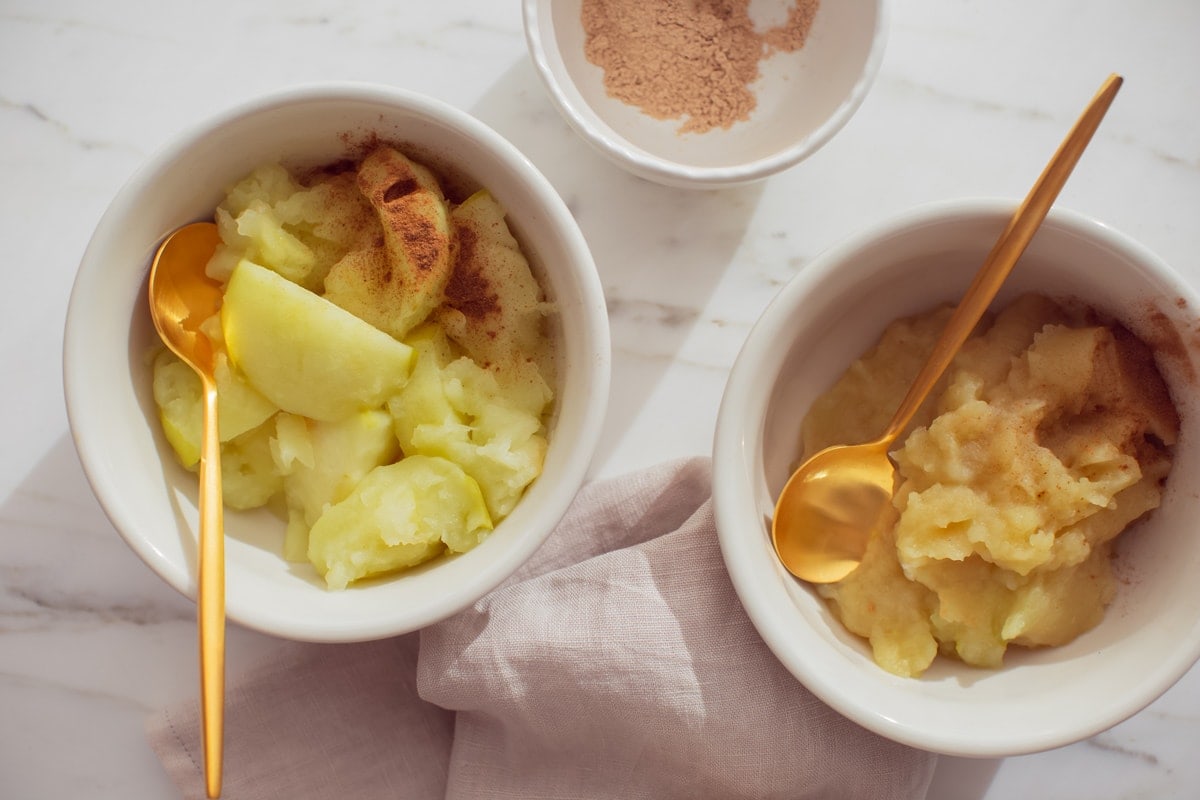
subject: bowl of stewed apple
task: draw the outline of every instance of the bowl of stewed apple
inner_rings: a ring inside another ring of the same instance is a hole
[[[609,338],[602,292],[588,248],[564,203],[530,161],[500,135],[466,113],[414,93],[361,83],[290,88],[243,104],[197,124],[165,145],[124,185],[99,223],[80,264],[67,314],[63,380],[72,435],[91,486],[117,532],[153,571],[186,596],[196,597],[201,516],[199,479],[205,430],[203,380],[158,336],[150,314],[148,274],[162,243],[184,225],[204,225],[203,277],[219,291],[219,301],[193,327],[211,348],[223,524],[226,609],[231,621],[275,635],[307,641],[363,641],[416,630],[467,607],[511,575],[551,533],[583,481],[603,420],[609,376]]]

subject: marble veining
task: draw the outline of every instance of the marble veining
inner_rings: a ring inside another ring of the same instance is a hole
[[[388,83],[441,98],[481,118],[527,154],[562,195],[591,247],[608,303],[614,343],[614,389],[592,475],[606,477],[678,456],[708,453],[724,382],[749,329],[780,288],[825,249],[853,231],[921,204],[960,196],[1022,197],[1083,103],[1111,70],[1124,73],[1127,84],[1059,202],[1135,235],[1194,282],[1200,282],[1195,214],[1200,205],[1200,5],[1191,0],[1001,3],[907,0],[891,3],[892,33],[878,82],[850,124],[810,160],[764,183],[722,191],[686,193],[636,180],[594,153],[555,113],[525,54],[519,4],[467,0],[457,3],[335,3],[330,0],[182,3],[7,0],[0,9],[0,227],[9,291],[0,296],[0,364],[5,374],[0,426],[0,797],[21,800],[168,798],[176,796],[146,744],[140,727],[147,712],[196,692],[194,606],[151,573],[117,535],[92,496],[71,443],[61,393],[62,322],[75,268],[106,205],[143,160],[177,130],[260,92],[307,81],[348,80]],[[1024,800],[1029,797],[1191,799],[1200,794],[1200,667],[1132,719],[1077,745],[1002,761],[941,759],[930,800]],[[230,676],[283,646],[275,639],[232,626],[229,636]]]

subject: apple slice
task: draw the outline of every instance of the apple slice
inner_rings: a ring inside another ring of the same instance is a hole
[[[538,364],[534,357],[547,351],[543,330],[545,317],[552,310],[531,270],[529,263],[506,223],[504,209],[488,191],[479,190],[450,212],[455,244],[452,275],[445,289],[445,303],[437,310],[437,320],[450,337],[464,349],[475,362],[496,372],[508,383],[537,382],[535,363],[547,375],[550,364]]]
[[[222,331],[231,361],[260,393],[282,410],[317,420],[335,421],[364,409],[376,408],[405,384],[413,362],[413,349],[341,308],[264,267],[243,259],[235,268],[226,289],[221,314]]]
[[[450,227],[446,202],[434,174],[393,148],[384,146],[373,151],[362,163],[357,174],[358,189],[374,209],[382,226],[382,245],[352,251],[331,268],[325,279],[325,297],[399,340],[428,317],[441,302],[443,289],[450,275]]]

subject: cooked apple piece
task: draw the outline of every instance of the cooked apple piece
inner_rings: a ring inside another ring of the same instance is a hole
[[[221,450],[222,495],[223,503],[230,508],[240,510],[255,508],[265,505],[283,489],[283,480],[276,470],[272,457],[270,442],[273,426],[267,422],[223,444]]]
[[[381,229],[373,209],[359,191],[353,172],[322,175],[319,181],[310,186],[302,185],[277,163],[263,166],[234,186],[214,214],[221,241],[205,269],[211,278],[223,283],[227,281],[238,261],[245,258],[266,266],[310,290],[320,292],[330,268],[349,251],[368,246],[381,238]]]
[[[153,365],[153,393],[165,435],[184,467],[193,467],[199,460],[203,425],[202,384],[198,375],[169,350],[163,349],[156,355]],[[276,406],[260,394],[231,366],[225,353],[216,353],[214,374],[218,395],[218,433],[221,442],[227,442],[264,422],[278,410]]]
[[[275,437],[276,464],[283,476],[283,487],[289,513],[288,529],[285,539],[285,557],[292,561],[302,561],[306,559],[308,531],[329,506],[344,499],[373,468],[395,461],[401,453],[390,415],[381,409],[369,409],[334,422],[307,421],[294,415],[281,414]],[[290,459],[282,454],[299,454]]]
[[[481,189],[452,210],[451,218],[454,234],[453,271],[445,291],[445,302],[437,311],[437,321],[476,363],[497,372],[504,382],[517,388],[532,383],[534,392],[540,394],[542,381],[539,373],[550,375],[550,364],[534,364],[531,357],[546,350],[542,341],[544,318],[551,308],[531,271],[529,263],[507,225],[504,210],[489,192]]]
[[[330,506],[310,529],[308,557],[331,589],[342,589],[355,580],[417,565],[446,551],[462,552],[473,548],[493,528],[477,484],[456,465],[440,457],[410,456],[392,464],[372,469],[345,499]]]
[[[275,418],[275,432],[271,440],[272,457],[280,474],[285,476],[302,467],[312,468],[315,463],[312,441],[308,428],[313,423],[303,417],[285,412],[280,412]]]
[[[465,357],[457,357],[445,335],[434,325],[420,327],[409,340],[418,354],[411,380],[386,404],[394,419],[397,437],[405,454],[423,454],[443,457],[457,463],[479,484],[492,519],[498,520],[506,516],[541,470],[546,450],[546,441],[540,415],[548,396],[535,413],[511,400],[494,375]]]
[[[272,267],[292,280],[301,280],[311,268],[314,257],[308,247],[285,228],[283,222],[275,212],[274,206],[303,188],[281,164],[272,163],[260,166],[228,190],[225,200],[216,208],[215,217],[220,236],[220,242],[206,269],[210,277],[221,282],[226,281],[238,261],[245,257],[260,263],[270,263]]]
[[[406,382],[413,359],[412,349],[321,297],[252,262],[244,260],[235,268],[227,287],[221,312],[222,330],[230,358],[259,392],[285,411],[318,420],[336,421],[363,409],[379,407]]]
[[[427,318],[439,304],[450,273],[450,230],[447,205],[437,181],[428,169],[410,160],[396,149],[384,146],[373,151],[362,163],[358,171],[358,188],[374,208],[382,225],[383,246],[353,250],[331,268],[325,280],[325,297],[382,330],[399,339]]]
[[[381,227],[372,207],[359,191],[354,173],[348,172],[323,177],[320,182],[275,204],[274,211],[292,235],[306,246],[313,256],[311,264],[298,283],[317,293],[323,292],[325,279],[332,267],[348,253],[370,246],[381,238]]]
[[[418,427],[435,426],[462,427],[464,437],[470,435],[461,416],[450,404],[443,384],[445,367],[457,357],[445,335],[435,325],[423,325],[414,331],[406,341],[414,350],[414,365],[409,379],[398,394],[389,399],[387,407],[393,418],[396,435],[403,451],[410,455],[418,452],[414,442],[414,432]]]

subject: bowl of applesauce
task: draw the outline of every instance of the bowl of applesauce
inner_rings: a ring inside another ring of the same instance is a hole
[[[64,383],[72,434],[90,484],[119,535],[170,586],[195,597],[201,384],[189,368],[162,347],[149,318],[146,281],[150,260],[163,237],[188,222],[213,221],[218,238],[205,272],[222,289],[221,309],[200,328],[214,346],[223,479],[227,614],[231,621],[282,637],[313,641],[369,640],[416,630],[466,607],[511,575],[551,533],[584,479],[603,419],[609,380],[609,336],[602,290],[586,243],[562,200],[524,154],[478,120],[440,101],[389,87],[348,83],[292,87],[229,109],[178,135],[147,162],[115,196],[82,258],[69,306],[64,343]]]
[[[791,577],[773,553],[769,530],[777,495],[800,460],[825,446],[867,441],[882,431],[956,303],[1010,218],[1014,202],[972,199],[925,206],[863,232],[821,254],[783,289],[753,328],[731,373],[719,415],[714,446],[714,505],[721,549],[740,600],[769,647],[797,679],[833,708],[872,731],[921,749],[961,756],[1002,757],[1059,747],[1104,731],[1150,704],[1193,666],[1200,654],[1200,538],[1191,534],[1200,503],[1192,487],[1200,475],[1200,422],[1195,409],[1200,368],[1200,294],[1166,264],[1132,239],[1097,221],[1059,208],[1052,211],[986,316],[890,454],[897,471],[891,520],[872,536],[861,565],[839,583],[816,586]]]

